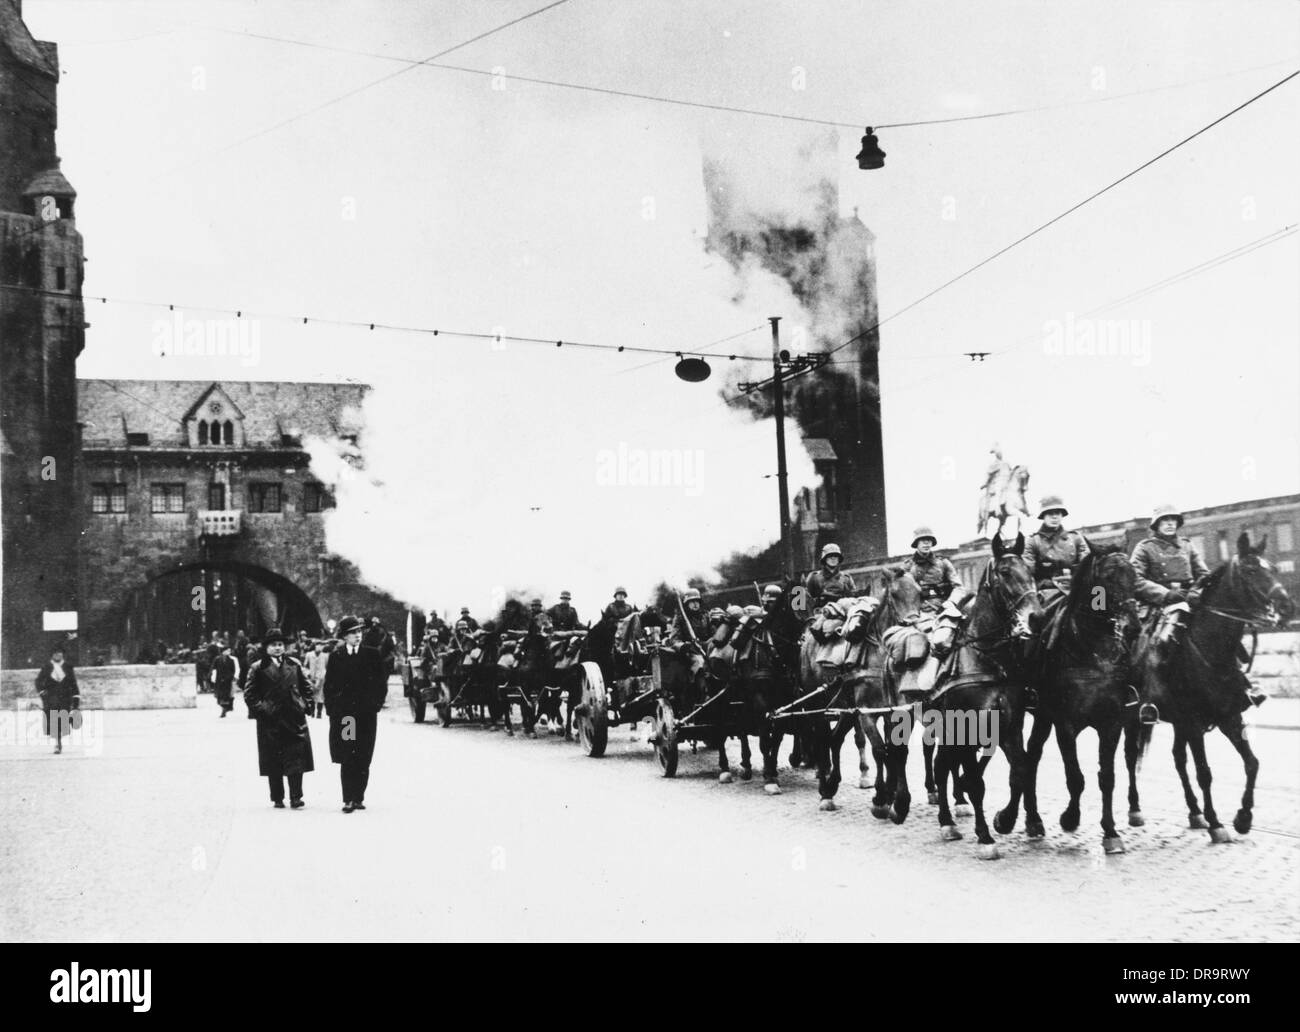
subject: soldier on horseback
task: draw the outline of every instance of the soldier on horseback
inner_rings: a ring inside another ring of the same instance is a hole
[[[1163,505],[1156,508],[1149,527],[1153,534],[1139,543],[1132,554],[1131,562],[1138,575],[1134,596],[1150,608],[1150,620],[1146,631],[1159,653],[1166,656],[1171,652],[1190,613],[1190,604],[1199,598],[1194,586],[1209,573],[1204,561],[1189,539],[1178,534],[1185,521],[1184,515],[1172,505]],[[1144,701],[1139,711],[1139,718],[1146,723],[1153,723],[1159,718],[1155,707]]]
[[[820,555],[821,568],[809,574],[804,584],[811,604],[814,610],[821,608],[831,601],[843,598],[856,596],[857,588],[851,576],[839,569],[842,559],[842,552],[838,544],[828,543],[822,549]]]
[[[631,614],[636,609],[627,602],[627,591],[624,587],[620,586],[614,589],[614,601],[604,609],[602,615],[603,619],[616,623]]]
[[[542,599],[535,598],[530,601],[530,607],[527,630],[530,635],[546,636],[550,634],[552,629],[552,624],[548,613],[543,610]]]
[[[955,620],[961,616],[958,606],[965,593],[952,562],[945,557],[935,554],[933,550],[937,543],[937,538],[929,526],[916,527],[912,543],[915,552],[902,563],[903,569],[910,574],[922,590],[922,611],[934,613],[941,612]]]
[[[1034,578],[1042,596],[1046,599],[1068,590],[1073,569],[1089,554],[1089,549],[1081,534],[1063,529],[1062,522],[1068,511],[1061,497],[1049,494],[1043,498],[1038,516],[1042,523],[1038,531],[1028,537],[1023,556],[1032,565]]]
[[[479,630],[479,624],[470,614],[470,609],[467,607],[462,607],[458,623],[463,620],[467,625],[469,630],[472,632]]]
[[[571,593],[567,590],[563,590],[560,594],[560,602],[547,610],[553,627],[556,631],[573,631],[578,629],[580,621],[576,610],[571,604]]]

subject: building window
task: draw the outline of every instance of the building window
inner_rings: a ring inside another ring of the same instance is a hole
[[[1278,523],[1273,526],[1275,545],[1275,551],[1280,552],[1290,552],[1294,550],[1293,528],[1291,523]]]
[[[1203,558],[1205,557],[1204,544],[1204,535],[1197,535],[1189,538],[1192,549]]]
[[[248,488],[248,510],[253,513],[281,513],[281,485],[277,483],[249,483]]]
[[[303,508],[304,513],[320,513],[331,506],[331,500],[327,490],[322,484],[310,482],[304,485]]]
[[[156,483],[151,486],[151,510],[152,514],[175,513],[183,513],[185,509],[185,484],[162,484]]]
[[[221,483],[211,483],[208,489],[208,509],[218,511],[226,509],[226,485]]]
[[[1228,537],[1229,537],[1228,531],[1222,530],[1218,532],[1218,544],[1219,560],[1226,563],[1231,558],[1231,554]]]
[[[128,446],[148,446],[150,442],[149,434],[144,432],[128,432],[126,436]]]
[[[223,423],[224,429],[224,441],[226,445],[234,445],[234,426],[232,422],[228,420]]]
[[[55,270],[56,276],[56,289],[61,290],[66,290],[66,275],[64,266],[57,266]]]
[[[92,489],[92,511],[98,514],[121,513],[126,513],[126,484],[93,484]]]
[[[197,427],[198,444],[202,446],[209,444],[208,425],[206,421],[199,420]]]

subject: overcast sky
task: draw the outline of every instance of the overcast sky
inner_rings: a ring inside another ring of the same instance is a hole
[[[705,224],[700,138],[721,133],[747,144],[758,183],[790,144],[792,123],[518,82],[516,74],[842,123],[840,200],[877,234],[880,315],[890,315],[1300,67],[1300,3],[714,3],[570,1],[448,55],[444,61],[498,76],[419,67],[313,112],[322,103],[410,66],[328,47],[420,60],[542,6],[546,0],[466,3],[26,1],[25,18],[37,37],[61,44],[60,155],[78,194],[89,294],[604,343],[690,348],[765,323],[781,298],[732,303],[735,283],[700,246]],[[1051,355],[1047,347],[1084,340],[1083,313],[1300,221],[1300,79],[1295,79],[1024,244],[881,327],[889,542],[902,552],[916,523],[931,522],[947,544],[969,539],[990,442],[1033,471],[1029,494],[1065,493],[1076,523],[1128,518],[1165,499],[1190,507],[1297,491],[1300,249],[1294,235],[1103,315],[1133,331],[1126,356]],[[360,380],[375,384],[368,482],[345,486],[330,541],[385,585],[421,604],[490,603],[489,588],[573,589],[590,610],[622,579],[638,594],[661,576],[679,579],[735,548],[765,544],[776,532],[773,429],[724,409],[714,381],[688,386],[648,357],[262,322],[259,362],[154,355],[154,309],[93,304],[82,377]],[[697,469],[664,488],[609,482],[608,460],[620,450],[673,448]],[[1025,108],[1048,109],[993,119],[879,130],[887,167],[862,173],[853,161],[862,127]],[[770,345],[764,329],[722,348],[760,356]],[[809,462],[796,453],[793,480],[807,482]],[[960,354],[994,352],[978,366]]]

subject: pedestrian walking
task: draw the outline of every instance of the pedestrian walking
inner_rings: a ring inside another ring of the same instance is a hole
[[[244,696],[250,715],[256,719],[259,773],[267,778],[274,808],[284,808],[285,784],[287,778],[291,809],[303,808],[303,774],[314,770],[313,755],[306,715],[311,705],[311,690],[301,664],[284,654],[286,639],[279,629],[270,629],[263,640],[265,654],[248,672]]]
[[[320,641],[314,641],[305,656],[304,666],[313,690],[313,716],[319,720],[324,711],[324,682],[325,670],[329,654],[324,651],[324,643]]]
[[[56,739],[54,754],[62,753],[62,739],[65,729],[70,729],[73,723],[72,713],[80,709],[80,695],[73,665],[65,659],[62,647],[55,647],[52,651],[50,660],[41,667],[36,678],[36,688],[40,696],[44,713],[44,729],[46,734]],[[79,712],[76,720],[79,726],[80,718]]]
[[[376,739],[378,714],[387,693],[387,676],[378,650],[361,647],[363,624],[356,616],[347,616],[339,622],[337,633],[342,642],[331,652],[327,662],[323,688],[325,706],[330,723],[329,739],[331,760],[339,765],[345,814],[365,809],[364,801]]]
[[[210,676],[214,687],[215,696],[221,710],[220,715],[224,719],[233,707],[233,696],[234,686],[239,675],[239,665],[234,657],[229,643],[222,643],[218,657],[213,662]]]

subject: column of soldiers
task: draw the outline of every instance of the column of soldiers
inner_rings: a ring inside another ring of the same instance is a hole
[[[1136,597],[1145,607],[1153,642],[1156,648],[1168,648],[1197,598],[1196,586],[1209,570],[1190,540],[1178,534],[1186,518],[1175,507],[1158,506],[1149,524],[1150,535],[1137,544],[1130,559],[1137,575]],[[618,623],[639,612],[643,626],[667,625],[666,644],[690,655],[691,670],[700,675],[705,665],[705,645],[722,624],[761,626],[761,617],[781,599],[784,590],[776,583],[762,589],[758,606],[705,609],[700,592],[692,588],[679,595],[679,610],[666,621],[652,606],[640,611],[629,603],[627,589],[616,586],[612,601],[602,610],[601,619]],[[1060,495],[1044,496],[1038,512],[1039,528],[1026,539],[1024,558],[1030,565],[1044,603],[1050,606],[1068,592],[1073,572],[1090,553],[1086,540],[1077,532],[1064,527],[1069,511]],[[952,561],[937,553],[938,537],[929,526],[915,529],[911,543],[912,553],[901,564],[922,589],[922,609],[952,626],[963,617],[963,605],[969,599]],[[829,542],[820,551],[818,568],[807,575],[803,584],[812,614],[840,600],[857,597],[860,591],[852,576],[842,569],[843,553],[839,546]],[[439,648],[468,649],[480,626],[464,607],[454,629],[448,631],[441,623],[426,636],[426,667],[431,670]],[[543,611],[541,599],[531,600],[527,630],[545,633],[538,622],[545,619],[548,630],[575,631],[583,628],[568,590],[561,592],[559,603]],[[1140,714],[1143,720],[1155,720],[1153,708],[1142,704]]]

